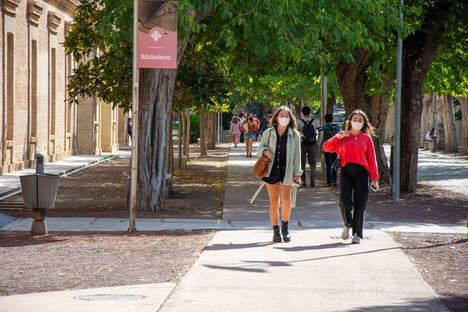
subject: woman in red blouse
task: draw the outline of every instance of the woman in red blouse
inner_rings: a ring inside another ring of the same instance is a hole
[[[349,229],[352,228],[353,237],[351,242],[358,244],[363,237],[363,223],[369,195],[369,177],[370,179],[370,185],[377,190],[379,189],[378,182],[379,177],[374,147],[373,142],[371,137],[375,135],[374,129],[364,112],[360,110],[355,110],[348,118],[345,125],[345,131],[340,132],[330,139],[324,145],[324,152],[337,153],[341,163],[340,188],[340,207],[345,225],[342,234],[342,238],[346,241],[349,237]],[[354,207],[354,213],[352,213]]]

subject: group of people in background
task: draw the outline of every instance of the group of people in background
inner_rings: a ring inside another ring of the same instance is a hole
[[[301,185],[306,186],[305,164],[307,159],[310,166],[310,186],[315,187],[316,159],[317,149],[324,152],[325,161],[327,169],[327,183],[329,187],[337,186],[337,173],[332,165],[338,156],[341,161],[340,188],[340,200],[339,207],[343,218],[344,226],[341,236],[343,240],[348,240],[352,229],[352,243],[359,244],[363,236],[363,227],[370,187],[376,192],[379,188],[378,181],[379,177],[374,147],[372,139],[375,134],[374,129],[363,110],[357,110],[351,113],[345,123],[343,132],[337,124],[333,124],[333,115],[325,115],[325,124],[319,127],[317,122],[310,115],[310,108],[305,106],[302,110],[303,119],[297,120],[288,107],[283,106],[276,111],[269,121],[271,126],[263,130],[258,149],[258,156],[270,158],[267,174],[262,180],[266,185],[269,196],[269,215],[273,230],[273,242],[288,242],[292,239],[289,230],[289,221],[291,214],[291,192],[293,187]],[[280,227],[280,211],[281,213],[281,230]]]
[[[233,138],[234,148],[240,143],[245,143],[246,147],[246,157],[251,159],[252,155],[252,147],[253,141],[258,139],[258,136],[262,134],[264,130],[268,129],[269,125],[269,119],[272,115],[268,115],[260,122],[256,115],[252,114],[247,114],[242,110],[232,118],[230,129],[230,134]]]

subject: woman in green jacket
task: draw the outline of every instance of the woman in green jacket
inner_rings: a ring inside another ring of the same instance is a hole
[[[291,212],[291,192],[293,184],[300,185],[302,172],[301,166],[300,135],[297,129],[296,120],[288,107],[284,106],[278,109],[273,116],[271,122],[272,127],[263,132],[258,151],[259,156],[264,155],[270,159],[267,174],[263,179],[266,184],[270,201],[270,207],[269,211],[271,223],[273,227],[273,242],[281,242],[283,237],[284,242],[289,242],[291,239],[288,228],[288,224]],[[281,212],[282,226],[281,230],[282,238],[281,237],[279,227],[279,203],[281,200]]]

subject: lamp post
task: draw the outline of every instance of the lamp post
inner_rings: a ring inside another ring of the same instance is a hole
[[[395,142],[394,155],[393,178],[393,187],[394,201],[397,202],[400,200],[400,155],[401,133],[401,90],[402,68],[402,48],[403,44],[402,39],[403,22],[403,18],[402,9],[404,5],[404,0],[400,0],[399,17],[401,21],[401,27],[398,32],[397,51],[397,74],[396,72],[397,80],[396,90],[395,121]]]

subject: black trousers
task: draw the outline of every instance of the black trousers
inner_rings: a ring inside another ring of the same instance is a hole
[[[363,226],[365,213],[367,206],[369,191],[369,173],[363,166],[356,164],[348,163],[345,167],[341,168],[340,185],[340,208],[345,226],[351,227],[353,235],[357,233],[362,239],[363,235]]]
[[[332,166],[333,162],[337,159],[337,155],[336,153],[332,153],[324,152],[325,162],[326,166],[327,180],[327,185],[330,186],[337,181],[337,171],[332,168]]]
[[[308,162],[310,167],[310,178],[311,182],[314,181],[316,173],[316,144],[307,145],[303,143],[301,143],[301,164],[303,172],[301,179],[302,179],[302,183],[306,183],[306,158]]]

